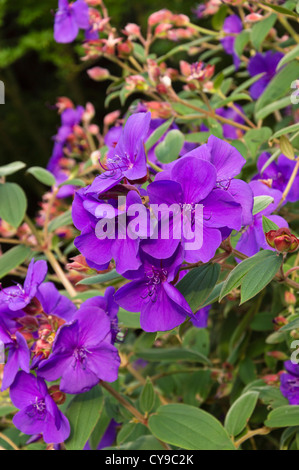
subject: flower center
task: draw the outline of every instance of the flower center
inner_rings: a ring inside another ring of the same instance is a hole
[[[27,408],[26,414],[31,418],[33,418],[39,420],[44,420],[46,416],[47,413],[46,406],[44,399],[39,399],[41,398],[36,397],[34,403]]]
[[[86,367],[86,361],[87,355],[89,352],[84,346],[80,346],[75,349],[73,353],[73,358],[74,356],[75,360],[73,367],[75,368],[77,366],[78,362],[82,369],[85,369]]]
[[[157,290],[161,284],[167,280],[168,272],[166,269],[162,268],[158,268],[154,266],[150,266],[152,267],[146,272],[146,275],[148,280],[146,284],[147,286],[147,293],[146,297],[148,297],[154,302],[156,301],[157,297]]]

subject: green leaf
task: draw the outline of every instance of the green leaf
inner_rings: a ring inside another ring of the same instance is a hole
[[[299,425],[299,406],[293,405],[286,405],[275,409],[269,414],[264,424],[268,427],[275,428],[284,427],[295,426]]]
[[[262,221],[263,229],[264,233],[266,233],[270,231],[271,230],[276,230],[280,228],[273,222],[269,219],[263,215],[262,217]]]
[[[54,186],[56,182],[55,178],[52,173],[45,169],[40,167],[35,166],[28,169],[27,172],[32,175],[40,182],[45,185],[50,186]]]
[[[154,436],[160,440],[183,449],[194,450],[234,450],[235,448],[226,431],[217,419],[205,411],[190,405],[180,404],[170,404],[159,407],[155,414],[150,417],[149,422],[149,427]]]
[[[298,329],[299,327],[299,318],[295,319],[290,322],[279,329],[280,332],[291,331],[289,330]]]
[[[299,123],[297,123],[283,128],[276,132],[272,135],[271,140],[272,140],[285,134],[297,132],[299,129]]]
[[[228,7],[226,6],[228,5],[221,5],[221,6],[217,12],[217,13],[212,16],[212,25],[213,29],[217,30],[221,30],[222,26],[226,16]]]
[[[280,149],[283,154],[288,158],[292,160],[296,159],[295,158],[295,154],[294,149],[291,143],[288,138],[284,135],[281,135],[279,143]]]
[[[220,265],[211,263],[211,264],[204,265],[193,269],[187,273],[180,282],[176,286],[181,293],[185,298],[190,306],[193,312],[196,312],[199,308],[205,301],[208,297],[212,291],[218,280],[220,272]]]
[[[104,274],[100,274],[83,279],[78,282],[77,285],[90,285],[107,282],[113,280],[117,279],[121,277],[116,271],[114,268],[113,270],[109,272]]]
[[[255,157],[260,146],[268,141],[272,134],[272,132],[270,128],[266,127],[263,127],[259,129],[252,129],[247,132],[244,136],[244,139],[247,146],[253,158],[254,157]]]
[[[242,283],[241,290],[241,305],[256,295],[267,285],[271,282],[281,265],[283,258],[281,254],[279,256],[276,252],[269,251],[269,255],[251,268],[245,277]]]
[[[20,265],[28,258],[32,250],[28,247],[23,245],[19,245],[5,252],[0,258],[0,278],[2,278],[6,275],[12,270]]]
[[[213,108],[217,108],[225,106],[230,103],[233,103],[237,101],[243,100],[252,101],[252,100],[249,94],[243,93],[235,94],[235,93],[230,96],[226,98],[221,100],[214,103]]]
[[[274,202],[274,198],[269,196],[255,196],[254,198],[253,215],[254,215],[262,211],[267,208],[270,204]]]
[[[4,220],[15,228],[19,227],[23,220],[26,212],[27,206],[27,201],[26,196],[22,188],[18,185],[14,183],[5,183],[0,185],[0,218]]]
[[[71,210],[67,210],[62,214],[53,219],[49,224],[48,228],[49,232],[52,232],[59,228],[63,226],[72,225],[73,223]]]
[[[298,79],[299,73],[299,63],[294,61],[289,63],[276,74],[267,87],[256,103],[255,111],[256,113],[269,104],[274,102],[288,94],[290,90],[290,86],[293,81]]]
[[[149,377],[147,377],[146,382],[141,393],[140,400],[140,410],[144,413],[149,413],[152,409],[154,405],[155,399],[155,394],[153,386],[151,381]]]
[[[241,56],[246,45],[249,43],[250,39],[250,31],[248,30],[244,30],[239,34],[238,34],[235,40],[234,47],[235,51],[238,55],[239,57]]]
[[[248,79],[242,83],[235,89],[231,95],[232,99],[236,93],[237,94],[242,91],[248,88],[254,83],[261,78],[264,74],[265,73],[260,73],[262,74],[255,75],[255,76]]]
[[[82,180],[78,178],[74,178],[74,179],[67,180],[60,184],[59,187],[59,188],[65,186],[70,185],[82,187],[86,186],[86,183]]]
[[[22,169],[26,167],[26,164],[20,161],[16,161],[9,164],[2,166],[0,166],[0,175],[1,177],[6,176],[13,174]]]
[[[241,433],[244,428],[246,427],[247,423],[251,416],[254,410],[259,396],[258,392],[249,391],[238,398],[233,404],[229,410],[226,416],[224,425],[230,436],[236,436]]]
[[[252,29],[251,36],[251,40],[252,44],[256,50],[258,50],[262,44],[264,40],[275,23],[277,18],[277,14],[272,14],[263,20],[256,23],[254,25]]]
[[[71,435],[65,443],[67,450],[82,450],[99,420],[104,404],[104,399],[100,387],[95,387],[88,392],[76,396],[71,402],[66,412],[66,415],[70,423],[71,429]]]
[[[297,19],[298,19],[298,15],[292,11],[287,8],[285,8],[281,6],[276,5],[264,2],[262,3],[276,12],[285,15],[292,16]]]
[[[209,136],[210,136],[210,132],[193,132],[195,133],[186,134],[185,137],[185,141],[195,143],[203,143],[207,141]]]
[[[200,307],[201,308],[202,308],[215,302],[218,301],[220,293],[222,289],[224,282],[220,282],[220,283],[216,285],[206,300]]]
[[[147,349],[139,350],[134,354],[140,358],[146,360],[150,362],[158,362],[162,361],[171,362],[183,361],[192,362],[197,362],[210,365],[210,362],[208,358],[196,351],[185,348],[169,348],[165,349],[159,348],[155,348],[153,349]]]
[[[158,160],[163,163],[169,163],[177,159],[182,148],[184,143],[184,135],[178,130],[174,129],[167,133],[167,134],[163,141],[159,143],[155,149],[155,154]]]
[[[265,287],[273,278],[277,272],[282,262],[282,256],[278,255],[274,252],[269,250],[264,250],[249,258],[243,261],[230,272],[223,285],[220,296],[219,301],[232,290],[241,286],[241,304],[253,297]]]
[[[285,55],[282,58],[278,64],[276,68],[276,70],[278,70],[284,65],[295,59],[299,56],[299,44],[295,47]]]
[[[173,122],[173,118],[171,118],[158,127],[150,136],[145,143],[145,147],[147,151],[153,147],[158,141],[168,130],[172,124]]]
[[[255,116],[257,120],[263,119],[277,110],[284,108],[290,105],[291,103],[291,96],[288,96],[269,104],[265,106],[255,113]]]
[[[140,329],[140,314],[136,313],[129,312],[121,308],[119,309],[118,318],[119,322],[123,327],[136,329]]]
[[[109,447],[104,450],[112,450],[118,452],[116,451],[123,450],[129,450],[133,451],[140,450],[151,450],[149,451],[158,450],[162,450],[166,451],[162,445],[157,439],[150,435],[146,435],[140,437],[134,441],[132,442],[126,442],[126,443],[116,447]]]

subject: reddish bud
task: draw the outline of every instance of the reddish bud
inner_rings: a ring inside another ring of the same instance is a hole
[[[273,248],[274,248],[279,252],[294,252],[298,249],[299,245],[299,240],[296,236],[292,234],[288,228],[281,228],[277,230],[271,230],[265,234],[267,243]]]
[[[57,405],[61,405],[65,402],[66,398],[66,394],[61,391],[60,390],[58,385],[53,385],[48,390],[50,395],[54,401]]]
[[[268,353],[267,351],[267,356],[275,358],[277,360],[279,360],[284,361],[288,359],[287,355],[284,353],[280,351],[269,351]]]
[[[132,36],[139,36],[140,34],[140,28],[137,24],[131,23],[130,23],[126,25],[124,29],[125,34]]]
[[[90,78],[96,81],[102,81],[108,79],[110,75],[109,70],[101,67],[96,66],[87,70],[87,74],[88,74]]]
[[[287,304],[294,305],[296,304],[296,297],[292,292],[288,291],[287,290],[284,294],[285,301]]]

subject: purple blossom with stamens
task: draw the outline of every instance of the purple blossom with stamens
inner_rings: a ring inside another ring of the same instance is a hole
[[[259,172],[254,178],[260,180],[267,180],[273,189],[276,189],[282,192],[285,190],[293,171],[296,164],[296,160],[291,160],[282,154],[278,158],[277,162],[273,162],[262,172],[263,167],[267,161],[271,157],[270,153],[264,152],[260,155],[257,163],[257,167]],[[299,175],[297,174],[292,185],[290,190],[287,196],[286,201],[295,202],[299,200]]]
[[[277,72],[276,68],[278,64],[284,55],[282,53],[269,50],[265,54],[258,53],[249,60],[248,68],[249,74],[253,77],[262,73],[264,75],[254,83],[250,88],[250,94],[253,99],[258,99],[262,94],[267,87],[270,82]]]
[[[245,228],[236,246],[236,249],[250,257],[255,254],[261,249],[272,249],[267,243],[263,229],[262,220],[263,215],[267,217],[279,227],[288,227],[288,223],[281,216],[275,215],[271,215],[272,213],[277,207],[281,199],[282,194],[279,190],[272,189],[260,181],[252,181],[249,185],[253,192],[254,197],[259,196],[268,196],[273,197],[274,201],[266,208],[253,216],[252,223]]]
[[[100,265],[107,263],[113,258],[116,263],[116,270],[121,274],[127,270],[136,269],[140,266],[139,249],[140,239],[131,237],[127,234],[128,230],[128,226],[132,218],[128,216],[124,217],[131,206],[135,204],[142,206],[142,201],[139,192],[132,190],[128,191],[132,186],[119,185],[115,187],[115,192],[111,190],[107,192],[104,200],[96,194],[87,192],[83,189],[76,192],[72,208],[73,221],[76,228],[82,232],[74,241],[75,245],[88,261],[89,260]],[[98,231],[97,224],[105,219],[106,199],[114,211],[113,216],[109,216],[112,226],[115,227],[115,234],[106,233],[103,229],[103,234]],[[118,212],[118,203],[116,193],[119,187],[119,191],[117,195],[127,194],[123,211]],[[143,233],[146,228],[140,230]]]
[[[284,365],[287,372],[282,374],[280,377],[280,383],[281,381],[280,389],[283,396],[287,398],[291,406],[292,405],[299,405],[299,364],[294,364],[290,361],[285,361]]]
[[[26,277],[23,286],[19,284],[15,286],[8,287],[3,289],[0,293],[0,304],[6,304],[8,308],[12,311],[20,310],[27,306],[35,296],[38,288],[45,278],[47,274],[47,265],[46,261],[42,260],[35,262],[33,258],[29,265]]]
[[[242,207],[228,192],[217,188],[217,172],[215,166],[208,161],[188,155],[175,162],[165,174],[159,174],[155,181],[147,187],[150,203],[159,205],[163,203],[168,205],[177,204],[190,210],[191,228],[194,234],[195,221],[194,212],[196,205],[203,205],[203,218],[202,222],[203,242],[201,248],[190,249],[185,252],[185,260],[192,263],[200,261],[207,262],[213,257],[222,240],[221,228],[227,227],[231,230],[240,230],[242,223]],[[172,255],[181,242],[184,246],[187,241],[184,234],[180,239],[173,237],[169,240],[157,239],[145,240],[142,245],[142,249],[158,259],[163,259]]]
[[[13,404],[20,410],[13,418],[13,423],[19,430],[25,434],[42,434],[43,438],[46,443],[52,443],[56,444],[64,442],[68,437],[70,433],[70,426],[67,419],[58,408],[48,392],[47,387],[43,379],[21,371],[18,373],[14,382],[10,389],[10,397]]]
[[[55,286],[52,282],[47,282],[40,285],[37,292],[36,296],[43,308],[43,311],[48,315],[54,315],[58,317],[63,319],[68,322],[72,320],[74,316],[77,311],[76,307],[71,300],[59,293],[59,292]]]
[[[104,168],[105,172],[97,176],[89,188],[85,189],[86,193],[101,193],[113,187],[124,178],[130,181],[140,180],[146,176],[147,172],[146,156],[144,147],[144,143],[148,133],[151,116],[150,112],[146,113],[139,113],[131,115],[128,119],[122,131],[122,133],[115,147],[108,151],[107,160]]]
[[[241,19],[236,15],[229,15],[225,20],[222,28],[225,33],[234,33],[238,34],[242,31],[243,27]],[[220,41],[224,49],[227,54],[232,55],[235,67],[238,69],[240,65],[240,59],[238,55],[235,51],[235,46],[236,36],[227,36]]]
[[[61,377],[60,388],[63,392],[74,394],[86,392],[98,384],[101,379],[110,382],[117,380],[118,372],[120,361],[117,349],[111,343],[111,327],[110,320],[103,309],[84,305],[80,308],[74,317],[74,321],[70,324],[63,325],[59,330],[55,338],[52,353],[49,358],[41,362],[37,371],[38,376],[42,376],[49,381],[55,380]]]
[[[58,9],[55,15],[54,30],[54,38],[56,42],[61,43],[69,43],[73,41],[78,35],[79,29],[88,30],[90,26],[89,23],[89,9],[87,5],[84,0],[78,0],[73,3],[69,3],[68,0],[59,0]]]
[[[188,316],[193,317],[192,310],[181,293],[175,288],[173,284],[183,260],[183,249],[179,247],[170,259],[156,259],[144,253],[141,254],[142,260],[142,265],[138,271],[125,272],[124,277],[133,281],[121,287],[116,293],[115,298],[116,302],[122,307],[131,312],[141,312],[140,321],[141,327],[144,331],[151,332],[171,330],[185,321]]]

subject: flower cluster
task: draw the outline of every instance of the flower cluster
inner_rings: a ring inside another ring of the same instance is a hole
[[[10,387],[11,400],[20,411],[14,417],[14,425],[26,434],[42,434],[45,442],[52,443],[60,443],[68,438],[70,430],[68,421],[57,407],[63,400],[63,393],[77,394],[88,391],[102,380],[112,382],[117,379],[120,360],[114,343],[118,332],[118,323],[117,319],[118,307],[113,298],[114,290],[111,286],[107,289],[104,297],[97,296],[82,303],[79,309],[66,297],[60,293],[52,282],[44,282],[47,274],[47,265],[45,261],[37,261],[31,260],[24,284],[3,288],[0,293],[0,338],[7,350],[7,356],[2,383],[2,391]],[[53,386],[48,389],[45,380],[51,381],[61,378],[59,387]]]

